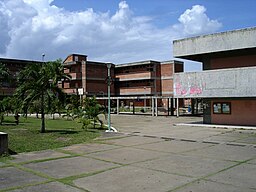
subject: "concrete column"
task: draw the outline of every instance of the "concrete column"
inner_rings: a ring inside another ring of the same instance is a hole
[[[152,96],[152,107],[151,105],[152,109],[152,116],[154,116],[154,98]]]
[[[171,106],[170,104],[171,112],[171,116],[174,116],[174,98],[171,98],[171,102],[170,100],[171,104],[170,102]]]
[[[3,132],[0,132],[0,155],[3,154],[8,153],[8,134]]]
[[[135,103],[133,99],[133,114],[135,114]]]
[[[117,115],[119,115],[119,99],[117,97]]]
[[[179,100],[180,99],[176,98],[176,116],[179,117]]]
[[[191,114],[194,115],[195,113],[195,108],[194,110],[195,106],[195,99],[191,98]]]
[[[170,98],[168,98],[167,101],[167,116],[171,115],[170,114]]]
[[[156,96],[155,101],[155,116],[158,116],[158,98]]]

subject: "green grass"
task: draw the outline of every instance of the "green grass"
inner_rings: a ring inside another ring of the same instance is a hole
[[[10,150],[17,153],[24,152],[36,151],[48,149],[52,149],[67,146],[74,144],[89,142],[100,135],[99,129],[93,129],[83,130],[80,123],[73,121],[62,119],[58,119],[54,120],[50,119],[46,119],[46,133],[40,133],[41,119],[33,118],[26,118],[21,117],[19,125],[14,125],[14,117],[5,117],[4,123],[0,127],[0,132],[8,133],[9,147]]]

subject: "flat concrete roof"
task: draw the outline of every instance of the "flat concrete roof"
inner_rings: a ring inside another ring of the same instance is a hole
[[[224,32],[207,35],[177,40],[173,40],[173,53],[174,57],[193,60],[198,61],[202,61],[204,57],[210,56],[214,56],[216,57],[226,55],[226,56],[233,55],[256,54],[256,27],[251,27],[253,28],[248,28],[231,31]]]

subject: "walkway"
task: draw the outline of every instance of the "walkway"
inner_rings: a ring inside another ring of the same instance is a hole
[[[103,192],[139,192],[144,191],[151,192],[160,192],[175,191],[179,192],[200,191],[222,192],[237,191],[256,192],[256,186],[255,178],[256,172],[256,130],[245,130],[223,129],[204,127],[174,126],[172,124],[201,121],[201,118],[193,117],[164,117],[124,116],[112,116],[113,126],[119,129],[122,133],[106,133],[92,143],[75,145],[58,149],[16,155],[13,160],[0,164],[0,191],[31,192],[43,192],[47,191],[62,192],[76,192],[80,191]]]

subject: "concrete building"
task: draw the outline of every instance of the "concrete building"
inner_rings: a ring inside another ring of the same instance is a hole
[[[174,97],[179,98],[204,98],[204,123],[240,125],[256,125],[256,120],[255,116],[256,112],[256,27],[253,28],[250,28],[213,34],[208,35],[177,40],[173,41],[173,47],[174,57],[179,58],[202,62],[203,66],[203,72],[182,73],[176,74],[174,76]]]

